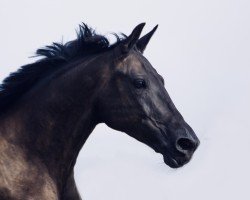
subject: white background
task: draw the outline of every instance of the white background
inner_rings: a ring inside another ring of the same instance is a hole
[[[85,22],[94,28],[100,33],[122,32],[129,34],[136,24],[143,22],[147,22],[144,33],[151,30],[158,23],[159,27],[144,54],[166,81],[166,87],[177,107],[187,121],[194,129],[201,141],[200,146],[191,162],[183,168],[176,170],[171,169],[163,163],[162,156],[147,147],[124,134],[110,129],[104,125],[99,125],[94,131],[80,153],[76,166],[76,179],[79,190],[85,200],[189,200],[208,200],[215,199],[236,200],[250,200],[250,126],[249,122],[250,102],[250,2],[246,0],[187,0],[138,1],[126,0],[87,1],[83,0],[75,1],[44,0],[40,1],[29,0],[0,0],[0,75],[2,79],[22,65],[32,62],[35,59],[27,58],[33,55],[36,49],[56,41],[67,41],[75,38],[75,30],[80,22]]]

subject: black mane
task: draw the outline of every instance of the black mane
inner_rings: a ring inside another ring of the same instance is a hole
[[[83,23],[82,25],[79,25],[79,29],[77,32],[77,39],[68,42],[64,44],[62,43],[51,43],[53,44],[45,47],[46,48],[41,48],[36,51],[36,56],[42,56],[43,58],[34,63],[23,66],[15,72],[10,74],[7,78],[5,78],[0,86],[0,113],[4,111],[10,105],[14,102],[40,80],[47,75],[52,72],[60,68],[64,64],[69,62],[74,59],[85,56],[104,52],[120,44],[126,36],[123,33],[122,38],[116,34],[113,35],[116,37],[116,42],[111,45],[109,41],[105,36],[97,34],[94,30]]]
[[[47,59],[54,59],[54,58],[63,60],[67,61],[71,60],[76,57],[81,56],[103,52],[115,46],[120,43],[123,39],[116,34],[114,34],[117,40],[115,44],[111,45],[110,45],[109,41],[105,36],[97,34],[94,30],[83,23],[82,25],[79,25],[79,31],[77,31],[77,39],[72,41],[70,41],[64,44],[60,43],[53,43],[53,44],[37,50],[36,53],[37,56],[43,56]]]

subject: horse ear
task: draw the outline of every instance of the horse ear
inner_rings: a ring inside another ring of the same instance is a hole
[[[129,36],[125,39],[123,43],[122,48],[123,53],[126,53],[133,48],[136,44],[139,38],[144,26],[145,26],[145,23],[140,23],[142,24],[137,25]]]
[[[157,30],[158,26],[157,24],[153,29],[154,30],[152,30],[137,41],[136,46],[138,50],[142,53],[143,53],[148,43],[156,30]]]

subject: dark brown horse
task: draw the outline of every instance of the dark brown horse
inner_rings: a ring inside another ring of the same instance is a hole
[[[147,145],[163,155],[165,163],[171,167],[176,168],[183,166],[190,160],[199,143],[198,139],[192,129],[185,121],[174,105],[164,87],[164,81],[143,55],[146,46],[157,27],[140,39],[141,32],[145,24],[138,25],[128,37],[124,35],[120,37],[116,35],[118,41],[111,46],[105,37],[97,34],[84,24],[80,26],[77,39],[65,44],[54,43],[50,46],[37,50],[37,55],[45,57],[34,63],[22,67],[17,72],[13,73],[2,82],[0,94],[0,200],[16,199],[53,200],[57,199],[66,200],[81,200],[75,184],[73,170],[79,152],[90,134],[98,123],[105,123],[112,128],[124,132]]]

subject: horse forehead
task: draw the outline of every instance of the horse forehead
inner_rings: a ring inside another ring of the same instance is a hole
[[[131,72],[136,74],[140,73],[143,73],[145,71],[144,66],[144,62],[143,64],[140,58],[139,60],[139,57],[135,54],[130,54],[126,59],[125,61],[130,72],[131,70]]]

